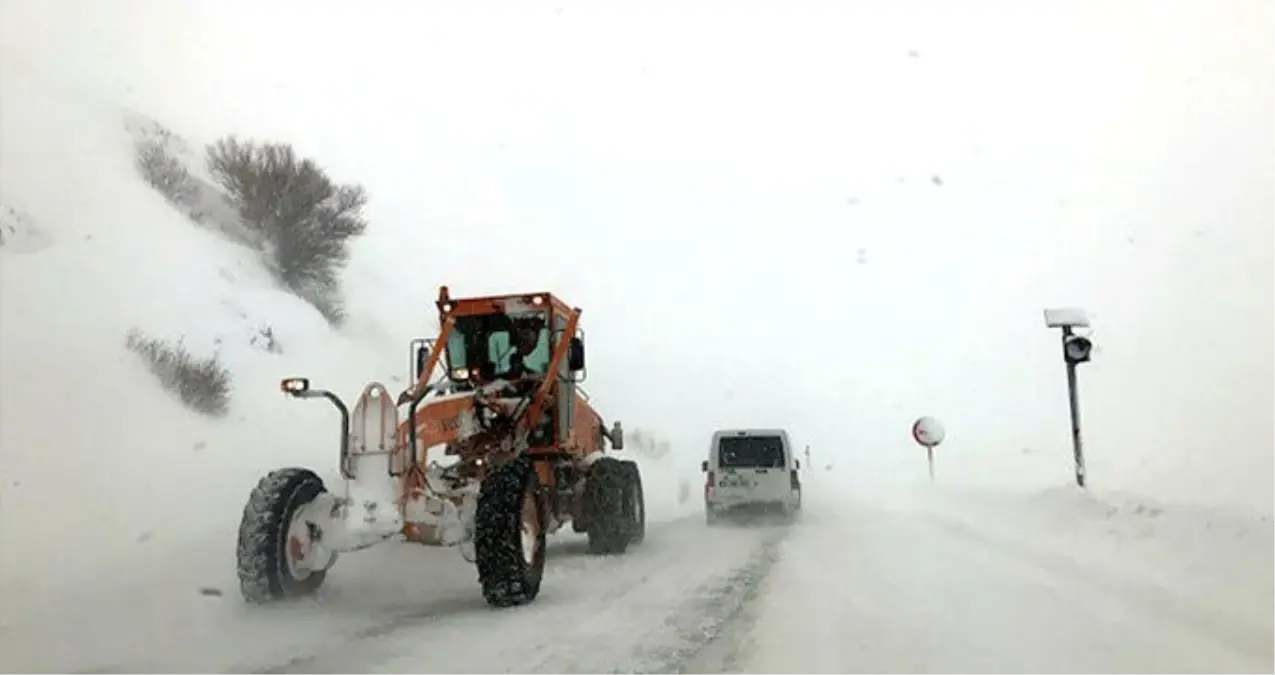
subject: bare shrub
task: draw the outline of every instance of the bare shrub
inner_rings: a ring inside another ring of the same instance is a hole
[[[282,346],[275,335],[272,326],[266,325],[257,328],[248,340],[251,345],[269,353],[280,354],[283,352]]]
[[[173,394],[187,407],[199,413],[215,417],[223,416],[228,412],[231,390],[231,374],[220,362],[217,356],[200,358],[190,354],[180,342],[173,343],[147,336],[137,329],[132,329],[126,335],[126,346],[144,360],[152,373],[166,390]]]
[[[140,175],[173,206],[186,210],[192,205],[196,196],[196,187],[186,167],[176,158],[170,155],[161,144],[151,141],[137,141],[135,145],[135,165]]]
[[[140,176],[172,206],[196,224],[217,232],[232,241],[257,249],[262,249],[261,237],[244,227],[237,211],[229,202],[222,190],[197,172],[198,154],[193,151],[190,143],[186,138],[174,133],[156,120],[136,112],[131,112],[125,115],[125,129],[133,139],[135,168]]]
[[[156,121],[139,116],[131,116],[126,121],[126,127],[134,139],[134,165],[141,177],[157,191],[172,205],[182,211],[189,213],[198,200],[198,185],[180,155],[189,152],[184,140]]]
[[[223,186],[246,227],[261,235],[267,260],[282,284],[313,305],[335,326],[344,320],[339,274],[349,259],[348,240],[364,233],[368,225],[362,213],[368,199],[362,186],[336,184],[312,159],[298,157],[291,144],[246,142],[229,135],[208,147],[207,156],[210,173]]]

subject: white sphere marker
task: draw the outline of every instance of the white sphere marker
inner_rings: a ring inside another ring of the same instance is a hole
[[[912,426],[912,436],[917,443],[925,447],[930,448],[937,446],[943,441],[945,434],[944,427],[938,419],[930,416],[923,416],[916,420]]]
[[[938,419],[930,416],[924,416],[917,419],[912,425],[911,432],[913,439],[920,445],[926,448],[929,473],[932,482],[934,478],[933,448],[939,445],[944,439],[945,435],[944,427]]]

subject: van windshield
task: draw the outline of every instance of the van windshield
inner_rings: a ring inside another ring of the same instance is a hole
[[[784,444],[780,436],[743,436],[741,437],[725,437],[720,439],[718,465],[722,468],[783,468],[785,464]]]

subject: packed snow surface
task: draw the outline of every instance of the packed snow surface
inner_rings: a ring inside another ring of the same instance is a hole
[[[487,607],[477,591],[473,569],[453,551],[395,544],[344,557],[314,600],[253,609],[240,603],[224,540],[184,550],[154,546],[158,554],[101,573],[96,581],[58,582],[7,593],[0,647],[4,671],[241,672],[1269,672],[1272,666],[1272,533],[1268,516],[1177,509],[1121,496],[1102,497],[1062,489],[1044,494],[964,495],[941,491],[907,492],[882,499],[847,498],[836,482],[811,478],[805,514],[791,527],[769,521],[708,528],[695,508],[654,519],[645,542],[622,557],[591,557],[578,534],[553,537],[544,589],[534,605],[503,611]]]
[[[1122,495],[1096,496],[1066,488],[1033,495],[968,495],[939,490],[880,500],[844,500],[834,509],[822,502],[785,541],[755,603],[748,607],[728,638],[702,653],[695,669],[728,672],[1269,672],[1272,667],[1272,526],[1268,515],[1175,509]]]

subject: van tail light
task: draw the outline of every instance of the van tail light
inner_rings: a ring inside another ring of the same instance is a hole
[[[715,486],[714,472],[710,471],[706,475],[706,481],[704,487],[704,494],[706,498],[710,498],[714,496],[715,490],[714,486]]]
[[[793,469],[790,474],[791,489],[796,490],[800,490],[801,486],[798,471],[799,470]]]

